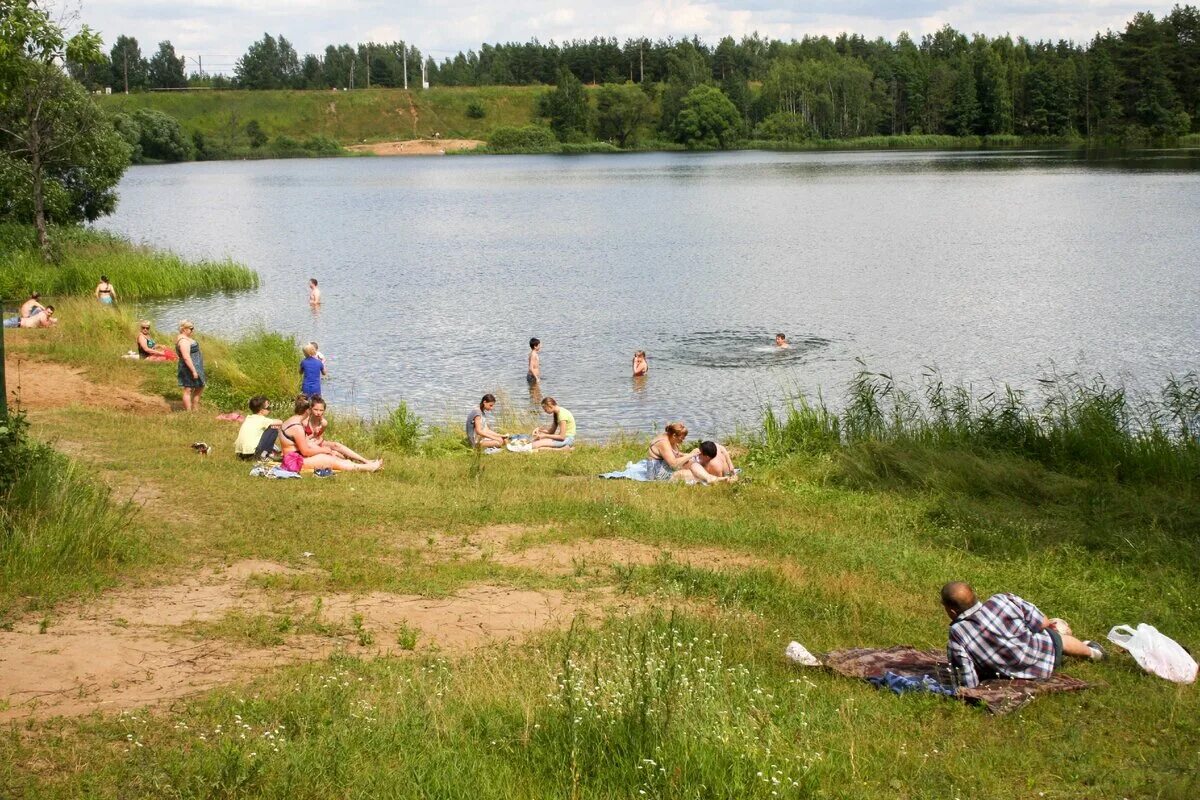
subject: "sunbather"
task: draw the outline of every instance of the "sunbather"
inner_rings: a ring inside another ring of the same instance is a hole
[[[310,407],[304,423],[305,433],[313,444],[319,447],[327,447],[339,455],[356,462],[365,464],[370,461],[343,444],[325,439],[325,434],[328,424],[328,420],[325,414],[327,406],[323,398],[318,394],[309,397]]]
[[[551,426],[535,428],[532,450],[569,448],[574,444],[576,431],[576,422],[570,411],[559,405],[553,397],[545,397],[541,403],[542,410],[554,417]]]
[[[283,455],[283,467],[295,473],[304,468],[321,469],[325,468],[341,471],[376,471],[382,467],[382,459],[360,463],[341,457],[331,448],[314,444],[305,432],[304,423],[311,406],[310,400],[307,396],[301,395],[296,398],[294,405],[294,414],[282,423],[279,440],[281,451]]]
[[[150,338],[151,324],[148,320],[141,320],[139,324],[139,332],[136,339],[137,352],[140,359],[152,362],[164,362],[177,360],[175,353],[164,346],[156,343],[154,339]]]
[[[472,447],[485,448],[499,448],[504,446],[505,440],[503,435],[494,431],[488,426],[485,413],[493,411],[497,399],[489,393],[483,396],[477,408],[471,410],[466,419],[465,431],[468,442]]]
[[[270,418],[267,413],[270,409],[269,400],[264,396],[260,395],[250,398],[249,403],[251,413],[242,423],[235,441],[235,454],[239,459],[248,460],[266,458],[270,457],[274,451],[282,421]]]
[[[941,588],[942,606],[951,620],[947,653],[958,684],[967,688],[975,687],[983,680],[994,677],[1033,679],[1046,679],[1060,666],[1063,654],[1096,660],[1104,658],[1104,650],[1096,642],[1075,639],[1066,623],[1058,619],[1048,619],[1032,604],[1011,593],[996,594],[981,604],[970,584],[952,581]]]
[[[725,447],[712,441],[705,441],[700,444],[699,454],[690,461],[687,472],[691,479],[703,483],[732,482],[737,480],[737,476],[732,459]]]

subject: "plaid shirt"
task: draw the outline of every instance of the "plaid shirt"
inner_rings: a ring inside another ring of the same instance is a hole
[[[948,658],[960,686],[971,688],[980,683],[979,667],[991,670],[1006,678],[1047,679],[1053,672],[1055,659],[1053,641],[1043,627],[1045,619],[1039,609],[1016,595],[1006,593],[994,595],[982,604],[978,603],[960,614],[949,626]]]

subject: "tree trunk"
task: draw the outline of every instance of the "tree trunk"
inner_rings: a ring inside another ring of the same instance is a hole
[[[44,260],[48,262],[52,260],[45,213],[44,182],[40,135],[37,122],[33,117],[32,101],[30,101],[29,115],[31,120],[28,136],[28,146],[31,158],[32,199],[37,243]]]

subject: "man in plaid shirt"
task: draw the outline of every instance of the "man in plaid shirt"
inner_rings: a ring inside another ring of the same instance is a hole
[[[1104,657],[1103,649],[1095,642],[1076,639],[1062,620],[1049,620],[1031,603],[1011,593],[996,594],[981,604],[970,585],[963,582],[950,582],[941,589],[942,604],[951,621],[949,633],[948,658],[958,685],[968,688],[977,686],[980,681],[995,677],[1030,679],[1048,678],[1061,663],[1063,654],[1098,660]]]

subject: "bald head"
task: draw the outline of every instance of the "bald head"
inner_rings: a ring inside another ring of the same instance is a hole
[[[959,581],[945,583],[941,590],[941,598],[943,605],[947,612],[952,618],[971,607],[978,601],[974,590],[969,584]]]

